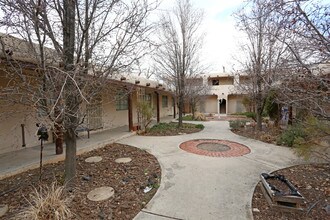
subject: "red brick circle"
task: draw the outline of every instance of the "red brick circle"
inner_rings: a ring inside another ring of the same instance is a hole
[[[179,147],[184,150],[188,152],[200,155],[208,156],[213,157],[236,157],[244,155],[250,153],[250,149],[246,146],[238,143],[226,140],[208,139],[194,139],[196,140],[192,140],[181,143]],[[230,149],[226,151],[216,151],[218,152],[203,150],[198,148],[197,146],[202,143],[216,143],[228,146]]]

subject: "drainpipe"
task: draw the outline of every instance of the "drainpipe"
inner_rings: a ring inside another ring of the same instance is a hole
[[[26,147],[25,136],[25,125],[23,124],[21,124],[22,138],[22,147]]]

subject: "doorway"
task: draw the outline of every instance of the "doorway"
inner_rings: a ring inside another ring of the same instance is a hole
[[[226,114],[226,99],[220,99],[219,102],[219,113],[222,114]]]

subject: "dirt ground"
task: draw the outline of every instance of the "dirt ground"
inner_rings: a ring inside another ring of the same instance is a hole
[[[305,198],[306,202],[304,206],[305,211],[300,213],[284,212],[270,207],[261,190],[261,183],[259,182],[255,189],[252,200],[252,206],[254,219],[259,220],[267,219],[268,220],[287,220],[292,219],[303,220],[323,220],[330,219],[330,164],[319,164],[315,164],[301,165],[292,167],[277,171],[274,174],[284,175],[298,190]],[[278,136],[280,134],[278,130],[270,130],[261,132],[257,132],[252,130],[245,130],[244,129],[232,131],[236,134],[251,138],[257,139],[264,142],[275,144]]]
[[[278,211],[280,210],[270,207],[267,202],[261,190],[261,183],[258,184],[253,195],[252,201],[253,215],[255,220],[262,220],[266,219],[271,220],[288,219],[307,220],[323,220],[330,219],[330,164],[312,164],[308,165],[301,165],[277,171],[273,174],[278,174],[283,175],[295,186],[305,199],[306,203],[303,207],[304,207],[306,211],[299,213]]]
[[[77,162],[77,176],[74,191],[67,196],[73,197],[69,207],[74,214],[73,219],[133,219],[136,214],[143,208],[156,192],[159,186],[161,175],[161,171],[160,166],[156,158],[145,151],[130,146],[117,144],[112,144],[99,149],[89,152],[78,157]],[[10,207],[8,213],[0,219],[15,219],[15,217],[22,209],[28,205],[29,195],[34,188],[38,188],[39,180],[39,170],[35,169],[11,177],[0,181],[0,204],[6,204]],[[56,180],[60,185],[63,181],[63,172],[64,166],[63,161],[55,164],[45,165],[43,169],[42,182],[43,185],[49,185]],[[94,202],[87,199],[87,194],[93,189],[104,186],[109,186],[115,189],[114,197],[104,201]],[[95,163],[86,163],[85,159],[92,156],[102,156],[102,161]],[[115,160],[122,157],[129,157],[133,160],[128,163],[116,163]],[[144,189],[148,186],[152,187],[151,191],[145,193]]]

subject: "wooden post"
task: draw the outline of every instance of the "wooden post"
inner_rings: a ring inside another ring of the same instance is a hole
[[[155,92],[156,94],[157,106],[156,104],[157,110],[157,123],[161,122],[160,121],[160,102],[159,93],[157,92]]]
[[[173,96],[172,102],[173,100],[173,117],[175,120],[176,116],[176,101],[174,97]]]
[[[133,129],[133,114],[132,99],[132,91],[128,91],[128,121],[129,131],[132,131]]]
[[[21,124],[22,134],[22,147],[26,147],[25,136],[25,125],[23,124]]]

